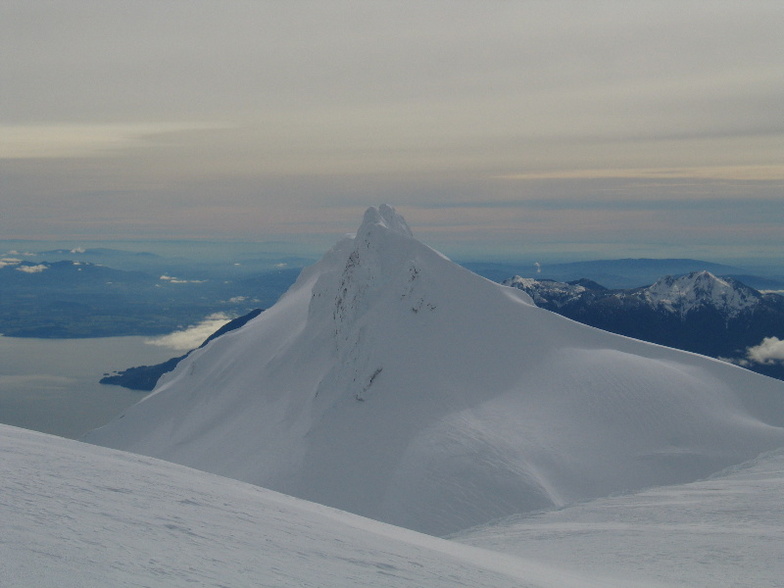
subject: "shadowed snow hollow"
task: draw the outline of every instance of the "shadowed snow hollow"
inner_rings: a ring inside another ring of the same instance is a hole
[[[559,506],[624,490],[691,481],[784,444],[784,384],[720,362],[599,331],[535,307],[526,294],[473,275],[415,239],[405,221],[390,207],[369,208],[355,237],[341,239],[318,263],[307,269],[278,303],[247,324],[199,349],[160,382],[155,392],[110,424],[86,436],[89,442],[154,456],[253,483],[380,520],[434,534],[446,534],[510,514]]]

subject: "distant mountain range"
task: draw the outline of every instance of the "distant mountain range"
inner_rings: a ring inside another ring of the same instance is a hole
[[[568,282],[527,278],[516,276],[503,282],[529,294],[537,305],[577,321],[612,332],[713,357],[730,359],[758,372],[784,379],[784,368],[780,365],[755,363],[746,361],[746,350],[761,343],[766,336],[784,339],[784,295],[760,292],[730,277],[718,277],[704,270],[680,276],[665,276],[649,286],[629,289],[609,289],[587,279]]]
[[[194,251],[195,258],[165,257],[150,252],[121,250],[102,247],[49,249],[22,253],[12,250],[0,255],[0,334],[16,337],[69,338],[138,335],[162,335],[200,322],[207,316],[218,313],[239,317],[255,308],[268,308],[292,285],[306,262],[305,258],[288,255],[271,243],[272,250],[266,254],[255,245],[246,250],[239,245],[220,255],[207,256],[208,251]],[[750,275],[749,269],[686,259],[620,259],[536,266],[536,279],[549,279],[566,282],[586,277],[611,288],[627,288],[649,284],[665,274],[675,275],[705,269],[716,275],[729,275],[756,289],[784,289],[784,282],[773,269],[764,275]],[[461,263],[478,274],[500,282],[524,270],[517,263]]]
[[[48,261],[32,261],[6,257],[0,260],[0,333],[6,336],[46,338],[73,338],[142,335],[162,335],[202,321],[206,316],[219,312],[232,316],[244,315],[255,308],[270,306],[293,283],[300,271],[300,267],[287,267],[259,272],[236,271],[230,276],[205,270],[197,272],[192,269],[184,273],[122,270],[91,262],[70,260]],[[54,250],[53,255],[67,253]],[[140,253],[139,258],[149,257]]]
[[[537,280],[549,280],[567,282],[588,278],[609,288],[620,289],[640,287],[651,284],[662,276],[669,275],[682,275],[698,271],[708,271],[715,275],[731,276],[754,288],[771,290],[784,289],[784,280],[778,275],[754,275],[746,268],[694,259],[670,259],[626,258],[547,264],[534,263],[525,268],[513,263],[468,262],[461,264],[477,273],[494,281],[502,282],[514,274],[535,275]]]

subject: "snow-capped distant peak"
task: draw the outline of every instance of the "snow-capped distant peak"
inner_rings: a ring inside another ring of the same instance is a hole
[[[707,271],[699,271],[677,277],[667,276],[660,279],[651,286],[641,291],[644,298],[651,305],[683,316],[700,307],[712,307],[731,317],[735,317],[745,309],[757,304],[760,298],[759,292],[728,278],[719,278]]]
[[[540,305],[552,304],[556,307],[560,307],[579,298],[582,294],[588,290],[585,286],[579,283],[568,283],[551,280],[538,280],[534,278],[525,278],[518,275],[506,280],[502,284],[522,290],[531,296],[535,304]]]
[[[509,286],[521,288],[525,287],[527,288],[539,286],[542,282],[534,278],[527,278],[517,275],[504,281],[503,284]]]

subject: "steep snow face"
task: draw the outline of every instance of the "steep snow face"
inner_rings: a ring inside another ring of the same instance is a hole
[[[731,318],[738,316],[742,311],[758,304],[761,297],[756,291],[732,280],[718,278],[709,272],[701,271],[678,277],[666,276],[640,292],[641,298],[654,307],[678,314],[682,317],[701,307],[711,307]]]
[[[334,330],[336,350],[344,354],[356,352],[362,344],[363,317],[378,301],[391,293],[402,300],[413,295],[420,270],[418,256],[430,254],[416,249],[423,249],[415,240],[404,219],[386,204],[378,209],[370,208],[365,214],[363,222],[354,238],[339,243],[330,259],[331,267],[317,267],[319,276],[314,285],[308,315],[311,322],[317,323],[323,319],[331,319],[329,327]],[[426,304],[423,300],[414,304]]]
[[[434,534],[446,534],[510,514],[563,505],[612,492],[694,479],[784,444],[784,384],[729,365],[599,331],[536,308],[526,293],[490,282],[458,266],[413,238],[407,225],[390,206],[368,211],[356,236],[343,239],[316,264],[306,270],[279,303],[245,325],[198,350],[161,380],[154,393],[110,424],[86,437],[91,442],[151,455],[253,483],[391,523]]]

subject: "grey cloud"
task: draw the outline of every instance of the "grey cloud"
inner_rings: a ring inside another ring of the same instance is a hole
[[[760,364],[771,364],[784,362],[784,340],[775,337],[765,337],[760,344],[747,349],[747,356],[748,361]]]
[[[321,224],[332,230],[345,212],[380,199],[444,214],[443,225],[468,227],[482,210],[481,231],[509,230],[508,210],[553,212],[539,217],[541,231],[563,211],[669,211],[675,198],[688,202],[693,194],[667,183],[666,200],[629,183],[545,182],[516,185],[492,177],[525,172],[682,166],[768,165],[782,160],[780,103],[784,92],[782,13],[777,3],[673,1],[651,2],[373,2],[228,2],[76,0],[67,3],[9,0],[0,4],[0,80],[4,100],[0,121],[0,152],[16,152],[20,159],[0,161],[3,195],[0,230],[12,235],[166,235],[199,234],[255,236]],[[48,158],[27,157],[20,146],[36,130]],[[733,196],[755,204],[769,196],[737,190]],[[616,188],[636,190],[633,200],[598,192]],[[61,129],[62,151],[53,152],[50,129]],[[13,126],[19,143],[3,147]],[[718,198],[728,200],[730,187],[722,186]],[[702,228],[697,213],[687,219]]]

